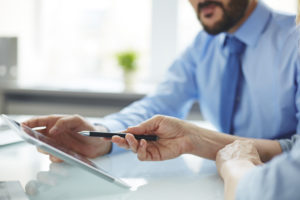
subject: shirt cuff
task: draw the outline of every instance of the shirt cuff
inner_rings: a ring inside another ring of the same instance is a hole
[[[94,123],[94,125],[103,126],[109,131],[107,132],[118,132],[122,131],[126,129],[124,125],[123,127],[123,124],[116,120],[107,120],[103,119],[98,122]],[[121,153],[126,151],[125,149],[120,147],[117,145],[113,143],[112,142],[112,146],[110,152],[107,154],[116,154]]]
[[[295,135],[291,137],[293,138],[289,139],[285,139],[279,140],[279,142],[283,152],[287,152],[291,150],[296,142],[299,140],[300,140],[300,135],[298,134]]]

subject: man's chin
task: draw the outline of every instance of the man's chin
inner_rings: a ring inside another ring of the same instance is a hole
[[[199,20],[203,27],[208,27],[209,29],[213,29],[217,26],[219,25],[222,20],[223,19],[217,19],[213,17],[215,16],[213,16],[209,18],[200,18],[200,20]]]
[[[211,35],[216,35],[223,32],[228,32],[226,31],[230,30],[231,25],[226,23],[222,19],[220,20],[209,21],[205,20],[200,20],[200,22],[204,30]]]
[[[223,32],[226,32],[224,31],[217,30],[215,29],[211,29],[204,27],[205,32],[206,32],[210,35],[217,35]]]
[[[216,35],[222,32],[225,32],[226,30],[221,29],[216,25],[211,26],[211,25],[209,26],[205,24],[202,23],[203,28],[208,34],[212,35]]]

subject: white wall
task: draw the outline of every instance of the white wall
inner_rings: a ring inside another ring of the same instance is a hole
[[[39,0],[0,0],[0,37],[7,36],[14,36],[18,37],[18,44],[19,48],[18,63],[19,63],[18,70],[18,74],[26,74],[26,66],[33,65],[35,60],[33,56],[35,55],[35,38],[37,34],[35,30],[38,28],[35,25],[37,18],[35,17],[37,13],[35,8],[36,4],[35,3]]]
[[[297,11],[297,0],[263,0],[263,2],[264,2],[271,7],[276,10],[286,13],[291,13],[295,14]]]
[[[178,11],[178,0],[152,0],[152,28],[151,51],[151,61],[150,68],[149,72],[151,73],[151,78],[153,82],[158,82],[163,77],[165,70],[173,61],[176,57],[177,53],[177,33]]]
[[[153,24],[151,36],[152,37],[151,46],[151,66],[149,70],[151,74],[150,78],[155,82],[159,81],[163,75],[165,70],[172,62],[176,57],[193,38],[200,27],[193,10],[191,8],[187,0],[153,0],[152,5],[152,20]],[[37,64],[36,56],[38,52],[36,52],[39,33],[40,17],[38,8],[41,0],[0,0],[0,36],[19,36],[19,76],[20,82],[29,75],[33,83],[35,79],[39,80],[38,75],[43,71],[43,67]],[[296,0],[262,0],[273,7],[273,8],[288,12],[296,12]]]

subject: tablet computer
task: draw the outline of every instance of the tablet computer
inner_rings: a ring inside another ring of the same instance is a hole
[[[99,167],[94,163],[88,159],[81,155],[73,151],[62,146],[53,139],[34,130],[11,119],[5,115],[1,115],[1,118],[6,122],[8,126],[12,129],[24,140],[29,143],[34,145],[43,150],[53,155],[54,156],[59,158],[72,165],[76,166],[104,179],[121,187],[129,189],[130,185],[126,183],[119,178],[115,177]]]

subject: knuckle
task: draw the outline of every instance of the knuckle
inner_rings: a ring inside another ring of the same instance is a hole
[[[153,119],[157,120],[161,120],[165,117],[162,115],[154,115]]]
[[[66,119],[64,118],[60,118],[58,121],[57,119],[56,126],[61,127],[59,126],[64,126],[66,123]]]
[[[79,120],[77,121],[82,120],[82,117],[80,115],[76,114],[74,115],[72,115],[72,118],[75,120]]]
[[[78,124],[83,124],[84,122],[84,118],[81,116],[77,114],[73,115],[72,115],[70,119],[72,121]]]
[[[145,161],[145,158],[142,156],[138,154],[138,159],[141,161]]]
[[[73,114],[73,119],[77,121],[83,121],[83,117],[77,114],[75,114],[74,116]]]

